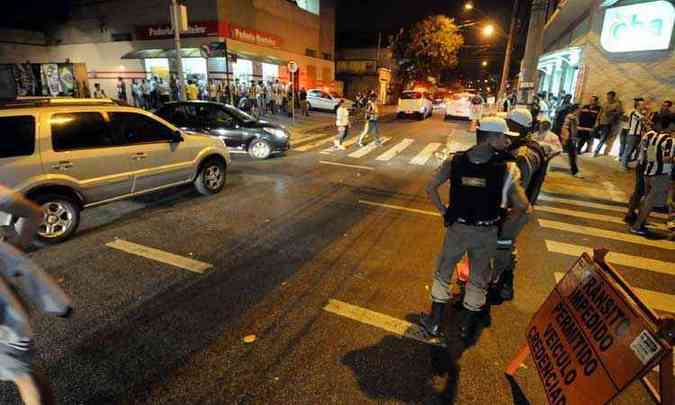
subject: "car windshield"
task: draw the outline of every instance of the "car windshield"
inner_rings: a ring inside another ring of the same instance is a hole
[[[401,98],[402,100],[411,99],[421,99],[422,97],[422,93],[418,92],[404,92],[403,94],[402,92]]]
[[[245,122],[253,122],[257,121],[256,118],[241,110],[230,106],[225,106],[225,109],[230,113],[235,116],[239,119]]]

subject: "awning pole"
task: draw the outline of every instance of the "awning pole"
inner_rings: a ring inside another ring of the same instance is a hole
[[[177,0],[172,0],[172,5],[171,22],[174,30],[174,34],[176,54],[176,63],[178,72],[177,81],[177,88],[179,101],[185,100],[185,77],[183,68],[180,38],[181,25],[179,22],[179,10]]]

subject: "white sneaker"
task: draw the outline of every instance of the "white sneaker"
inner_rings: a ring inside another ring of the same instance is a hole
[[[580,173],[577,173],[572,176],[575,177],[579,179],[584,179],[584,175],[583,177]]]

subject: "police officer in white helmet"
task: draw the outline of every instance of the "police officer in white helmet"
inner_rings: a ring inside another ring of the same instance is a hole
[[[490,262],[495,255],[498,240],[499,224],[503,219],[504,209],[510,206],[514,212],[526,213],[529,208],[529,203],[519,180],[520,174],[515,164],[509,160],[505,151],[511,145],[511,137],[520,135],[510,131],[504,118],[490,117],[481,120],[477,133],[479,144],[466,151],[455,154],[453,158],[445,161],[427,186],[427,192],[432,201],[444,218],[447,229],[442,251],[433,277],[431,314],[422,314],[420,325],[431,338],[441,339],[443,335],[441,324],[446,305],[452,299],[451,279],[457,263],[468,253],[471,270],[461,310],[457,314],[455,321],[461,339],[469,339],[473,334],[476,323],[486,308],[486,297],[492,278]],[[437,190],[446,182],[450,182],[449,205],[444,204]]]

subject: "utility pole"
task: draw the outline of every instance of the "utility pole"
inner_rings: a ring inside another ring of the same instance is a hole
[[[519,78],[519,91],[518,104],[531,104],[533,100],[533,96],[536,90],[538,74],[537,70],[538,60],[542,50],[543,32],[546,21],[546,7],[549,0],[533,0],[531,8],[531,12],[524,58],[522,62]]]
[[[176,0],[172,0],[171,9],[171,22],[174,32],[176,57],[177,79],[178,100],[185,100],[185,77],[183,67],[181,50],[180,35],[181,30],[183,29],[187,22],[187,17],[184,6],[179,6]]]
[[[510,25],[509,34],[506,47],[505,56],[502,72],[500,84],[496,100],[499,102],[505,97],[506,87],[510,73],[510,68],[514,37],[518,11],[519,7],[519,0],[515,0],[514,3]]]

